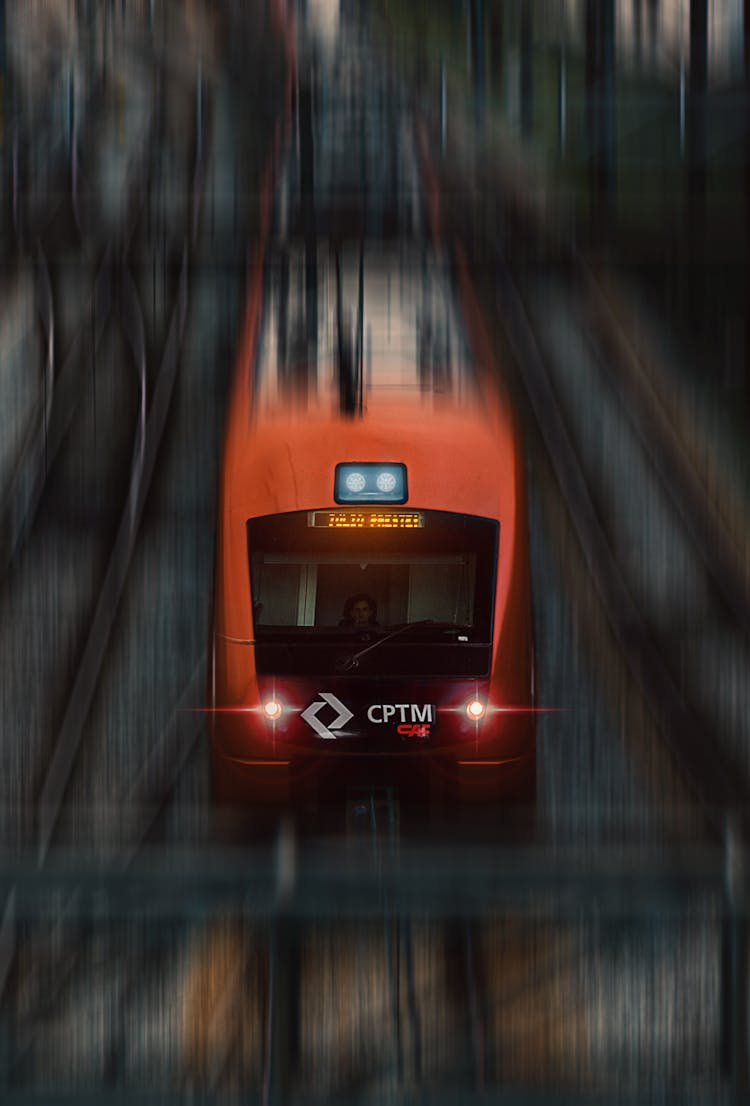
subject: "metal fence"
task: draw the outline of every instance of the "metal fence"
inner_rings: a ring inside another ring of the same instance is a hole
[[[40,866],[35,856],[0,855],[0,881],[7,906],[0,930],[0,982],[3,999],[3,1067],[8,1077],[0,1097],[4,1103],[127,1102],[226,1101],[223,1093],[137,1090],[126,1084],[42,1092],[13,1077],[17,1015],[9,1010],[8,989],[23,927],[55,920],[64,901],[67,917],[94,927],[106,919],[155,927],[199,923],[218,916],[250,919],[267,933],[268,987],[263,1090],[241,1099],[269,1104],[314,1101],[295,1083],[296,1043],[299,1026],[299,945],[308,925],[383,918],[481,921],[488,918],[543,919],[562,925],[595,916],[602,930],[627,918],[646,926],[681,915],[698,901],[710,902],[720,925],[718,965],[720,1097],[663,1091],[657,1101],[744,1103],[748,1086],[748,983],[746,882],[738,836],[730,832],[724,847],[593,850],[529,848],[441,847],[395,842],[301,840],[285,825],[273,845],[220,850],[190,848],[139,854],[132,863],[87,858],[57,850]],[[435,1104],[487,1102],[538,1104],[644,1102],[645,1096],[606,1090],[579,1092],[490,1088],[467,1076],[466,1085],[458,1089],[426,1089],[399,1095],[399,1100]],[[372,1097],[353,1092],[339,1101],[373,1101]]]

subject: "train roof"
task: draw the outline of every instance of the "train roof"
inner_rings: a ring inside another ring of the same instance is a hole
[[[224,505],[248,516],[333,506],[333,472],[340,461],[402,462],[407,465],[410,506],[504,518],[514,513],[519,460],[517,436],[502,386],[472,353],[459,312],[450,271],[436,253],[413,246],[362,254],[355,245],[332,259],[328,244],[319,244],[312,273],[302,246],[275,253],[266,268],[262,323],[246,341],[255,347],[255,357],[247,346],[238,368],[224,459]],[[357,384],[352,395],[342,395],[341,356],[350,357]]]

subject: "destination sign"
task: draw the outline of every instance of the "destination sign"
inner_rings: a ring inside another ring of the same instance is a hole
[[[407,530],[420,528],[424,526],[423,516],[420,512],[398,511],[364,511],[342,510],[311,511],[309,525],[317,528],[334,529],[392,529]]]

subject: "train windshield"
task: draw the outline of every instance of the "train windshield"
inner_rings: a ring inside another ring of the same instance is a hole
[[[310,675],[346,671],[347,658],[357,654],[356,675],[485,675],[489,665],[498,535],[497,522],[460,514],[432,511],[344,509],[292,513],[253,519],[247,524],[257,666],[260,673]]]

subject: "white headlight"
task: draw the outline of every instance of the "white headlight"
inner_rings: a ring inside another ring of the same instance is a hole
[[[468,704],[466,708],[467,714],[471,720],[478,721],[484,715],[485,709],[484,704],[480,701],[475,699]]]
[[[353,472],[346,475],[345,483],[347,490],[354,493],[359,493],[364,489],[366,482],[364,475],[358,472]]]
[[[397,481],[395,475],[390,472],[382,472],[377,475],[376,483],[378,490],[385,493],[392,492],[396,486]]]

